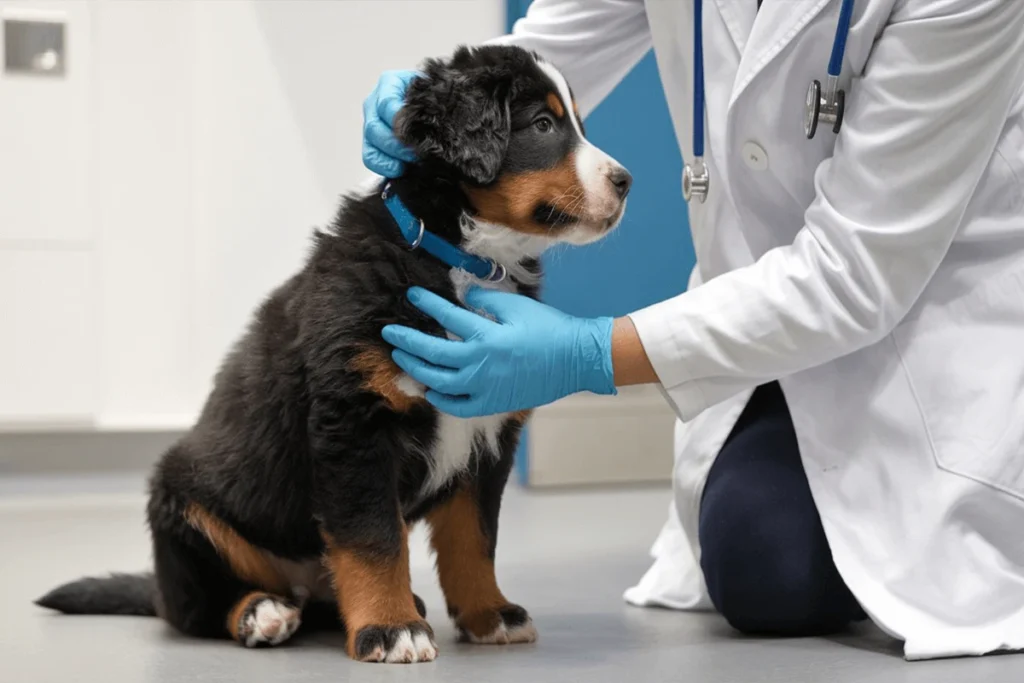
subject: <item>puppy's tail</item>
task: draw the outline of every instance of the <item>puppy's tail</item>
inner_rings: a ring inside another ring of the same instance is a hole
[[[156,606],[157,590],[155,578],[150,572],[143,574],[116,574],[103,578],[84,578],[59,586],[37,600],[35,604],[67,614],[112,615],[157,616]]]

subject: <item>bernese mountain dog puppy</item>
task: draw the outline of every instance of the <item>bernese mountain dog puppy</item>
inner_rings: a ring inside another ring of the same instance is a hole
[[[439,412],[423,399],[423,389],[395,366],[380,329],[395,322],[443,336],[444,329],[409,304],[405,292],[415,284],[461,303],[469,286],[499,287],[535,298],[541,282],[540,253],[555,243],[584,244],[601,238],[620,222],[631,178],[622,166],[587,141],[569,86],[557,70],[533,53],[505,45],[458,49],[450,59],[429,61],[410,86],[395,132],[420,158],[382,192],[346,197],[330,229],[316,233],[306,265],[264,301],[247,332],[223,363],[197,424],[161,458],[151,479],[148,515],[155,563],[154,574],[86,578],[55,589],[37,603],[64,613],[158,615],[186,635],[232,638],[247,647],[277,645],[289,639],[302,622],[322,622],[326,614],[345,629],[347,651],[354,659],[377,662],[413,662],[434,660],[437,649],[422,603],[411,591],[407,535],[414,522],[425,520],[448,610],[463,640],[478,643],[530,643],[537,635],[527,611],[507,600],[496,583],[494,565],[500,503],[526,413],[463,420]],[[398,198],[424,232],[494,266],[489,278],[473,275],[409,244],[388,204],[387,197]]]

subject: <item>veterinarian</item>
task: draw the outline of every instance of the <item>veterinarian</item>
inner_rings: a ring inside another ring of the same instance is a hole
[[[466,417],[533,408],[581,390],[610,395],[625,384],[658,383],[678,414],[674,512],[654,549],[658,561],[631,596],[633,602],[699,609],[714,605],[740,632],[785,635],[827,634],[867,616],[904,644],[909,659],[1024,649],[1024,2],[1017,0],[791,0],[650,0],[536,0],[507,41],[536,51],[566,73],[585,117],[653,46],[687,169],[685,184],[697,261],[687,292],[619,319],[579,319],[517,295],[478,290],[470,303],[495,315],[495,322],[422,291],[411,291],[412,302],[465,341],[451,341],[400,328],[385,333],[402,368],[429,387],[428,400],[447,412]],[[365,163],[380,175],[396,177],[409,156],[389,130],[412,72],[387,72],[366,102]]]

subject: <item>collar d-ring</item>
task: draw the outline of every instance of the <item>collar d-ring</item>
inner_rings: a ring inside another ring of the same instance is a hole
[[[417,237],[410,244],[410,249],[413,250],[417,249],[421,244],[423,240],[425,232],[425,225],[423,220],[419,218],[419,229]]]
[[[495,261],[492,261],[492,268],[486,279],[488,282],[498,283],[503,281],[507,275],[507,270],[503,265]]]

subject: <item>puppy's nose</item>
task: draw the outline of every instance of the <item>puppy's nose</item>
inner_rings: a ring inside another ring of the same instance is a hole
[[[629,192],[633,181],[631,174],[623,167],[617,165],[608,175],[609,180],[614,187],[617,194],[620,199],[625,199]]]

